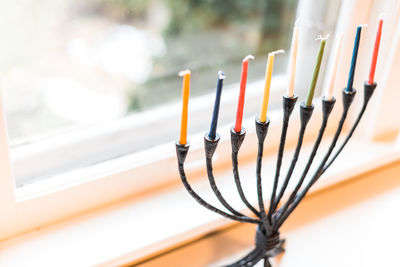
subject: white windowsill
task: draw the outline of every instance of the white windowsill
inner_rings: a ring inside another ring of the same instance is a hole
[[[12,200],[13,210],[11,216],[15,216],[15,219],[6,221],[0,240],[11,238],[17,235],[79,215],[90,211],[143,193],[177,181],[176,159],[173,142],[169,142],[149,149],[104,162],[68,172],[17,188]],[[198,174],[203,168],[203,133],[190,135],[191,147],[187,162],[188,172]],[[225,125],[219,128],[221,139],[215,159],[215,168],[228,165],[230,156],[229,125]],[[256,139],[254,129],[254,116],[244,119],[243,124],[247,131],[245,142],[246,149],[242,149],[240,154],[241,158],[246,160],[256,152]],[[277,109],[268,114],[272,122],[269,129],[266,153],[270,153],[271,148],[277,147],[281,129],[281,111]],[[310,137],[317,133],[321,118],[320,105],[317,104],[313,118],[309,123],[307,132]],[[294,112],[290,126],[296,132],[299,125],[299,112]],[[287,136],[287,147],[294,146],[297,138],[295,134]],[[332,127],[328,126],[326,134],[332,133]],[[333,122],[336,116],[334,111],[330,118]],[[305,141],[310,138],[306,136]]]
[[[100,165],[106,162],[125,157],[127,155],[141,155],[143,151],[152,151],[154,146],[161,147],[178,135],[178,122],[180,118],[180,99],[176,101],[155,107],[149,110],[131,114],[121,119],[81,129],[71,130],[57,135],[44,137],[40,139],[12,147],[11,153],[17,187],[21,188],[50,179],[61,176],[68,182],[68,175],[76,170],[87,169],[94,165]],[[189,134],[206,131],[211,115],[211,110],[216,93],[212,92],[201,96],[193,97],[190,103],[189,118],[197,118],[189,121]],[[229,124],[234,116],[234,107],[237,101],[238,84],[230,84],[224,86],[224,96],[221,100],[221,107],[219,117],[219,125]],[[245,117],[258,112],[259,104],[259,96],[263,86],[263,80],[251,82],[247,84]],[[272,79],[274,87],[271,93],[271,99],[280,99],[286,85],[286,75],[278,75]],[[280,101],[275,102],[280,108]],[[209,113],[209,117],[203,115]],[[87,176],[84,172],[81,176]]]
[[[199,206],[186,192],[177,180],[175,184],[167,188],[131,199],[46,227],[0,242],[0,266],[85,266],[102,265],[107,266],[137,262],[194,239],[216,229],[229,225],[229,221]],[[373,143],[366,145],[354,139],[345,150],[334,165],[316,185],[312,192],[319,191],[334,184],[385,165],[400,159],[400,151],[391,143]],[[218,186],[228,201],[236,207],[242,207],[233,182],[229,171],[216,173]],[[255,195],[250,193],[254,188],[255,179],[245,179],[249,177],[254,177],[254,164],[251,162],[245,165],[241,163],[241,171],[242,181],[246,180],[244,187],[248,197],[255,203]],[[213,203],[217,203],[209,188],[207,179],[203,178],[194,182],[194,187],[206,199]],[[271,184],[270,175],[275,168],[275,159],[267,156],[264,162],[264,166],[274,166],[270,168],[264,168],[264,185],[266,197]],[[286,155],[290,156],[292,152],[288,151]]]

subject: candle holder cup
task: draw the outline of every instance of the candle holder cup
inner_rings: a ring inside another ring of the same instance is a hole
[[[265,123],[256,118],[255,123],[258,142],[258,149],[256,165],[257,195],[258,203],[257,207],[248,201],[242,187],[238,167],[238,154],[245,137],[246,132],[243,127],[240,133],[231,128],[232,166],[234,179],[239,196],[248,209],[252,212],[252,216],[247,215],[231,206],[224,198],[216,185],[213,173],[212,159],[220,138],[218,134],[212,141],[206,133],[204,139],[207,174],[212,191],[226,210],[221,209],[208,203],[194,191],[187,180],[184,168],[184,164],[189,148],[189,144],[183,145],[176,143],[176,150],[180,177],[187,191],[200,205],[229,219],[245,223],[257,224],[255,236],[255,248],[241,259],[227,266],[253,266],[264,259],[264,266],[271,266],[269,259],[285,251],[283,247],[284,241],[280,236],[280,228],[283,224],[305,197],[311,187],[317,182],[324,172],[328,169],[344,148],[353,134],[363,116],[372,95],[377,85],[365,83],[363,104],[353,125],[341,145],[333,152],[336,146],[349,110],[356,93],[354,89],[342,91],[342,100],[343,110],[334,135],[329,147],[315,171],[306,184],[304,182],[320,146],[331,113],[336,102],[335,98],[329,99],[322,98],[322,120],[317,138],[301,175],[286,201],[282,203],[282,198],[292,177],[302,145],[305,132],[314,109],[313,105],[307,106],[303,102],[300,106],[300,127],[297,144],[285,178],[279,187],[280,173],[289,121],[297,100],[297,96],[291,97],[283,97],[283,124],[277,158],[276,168],[268,210],[265,210],[262,186],[262,161],[264,145],[270,122],[268,118]]]

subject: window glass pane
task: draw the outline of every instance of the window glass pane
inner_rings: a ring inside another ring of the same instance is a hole
[[[283,48],[289,50],[292,24],[294,24],[298,0],[245,1],[191,0],[112,0],[108,1],[94,0],[85,1],[69,0],[42,0],[34,1],[22,0],[17,2],[3,1],[1,14],[3,22],[0,28],[2,45],[0,67],[11,141],[25,140],[31,137],[77,126],[88,125],[124,116],[179,97],[181,82],[176,73],[183,68],[189,68],[193,71],[192,96],[199,95],[214,89],[217,69],[223,69],[227,74],[226,84],[239,81],[241,59],[250,52],[256,56],[249,73],[249,81],[263,78],[267,51]],[[327,16],[329,3],[339,1],[311,1],[319,4],[310,11],[319,14],[310,26],[327,33],[334,26]],[[284,72],[286,68],[286,55],[275,66],[275,73]]]
[[[84,1],[71,0],[22,0],[18,1],[3,1],[0,13],[3,22],[0,26],[1,35],[0,64],[3,94],[9,133],[13,145],[21,144],[38,138],[110,121],[176,100],[181,96],[181,80],[176,74],[187,67],[193,71],[191,98],[214,91],[218,69],[224,70],[227,77],[224,85],[239,83],[242,58],[251,53],[257,58],[250,63],[248,82],[264,79],[267,51],[283,49],[287,52],[276,57],[274,75],[286,74],[292,29],[297,16],[305,34],[301,38],[298,64],[300,68],[296,86],[297,95],[304,96],[311,78],[314,59],[319,45],[314,40],[318,34],[333,33],[341,1],[295,0],[234,0],[230,1],[208,0],[91,0]],[[271,99],[271,108],[280,106],[280,100]],[[166,142],[165,138],[158,138],[158,142]],[[110,159],[121,155],[109,154]]]

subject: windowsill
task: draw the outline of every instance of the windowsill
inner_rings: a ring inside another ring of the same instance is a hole
[[[170,103],[160,105],[149,110],[131,114],[121,119],[84,128],[69,131],[55,135],[47,136],[37,140],[14,146],[11,153],[15,179],[18,188],[28,187],[32,190],[41,191],[49,185],[53,188],[56,183],[68,183],[70,179],[75,184],[75,179],[82,181],[88,176],[104,176],[103,171],[108,172],[116,167],[112,163],[133,154],[128,165],[130,169],[133,162],[144,162],[139,159],[148,155],[147,151],[152,152],[157,147],[158,160],[163,159],[162,155],[172,149],[162,149],[178,136],[179,127],[177,123],[180,119],[180,99]],[[209,124],[210,114],[215,95],[214,91],[201,96],[193,97],[190,104],[189,117],[197,119],[189,121],[189,133],[202,133]],[[239,84],[230,84],[224,86],[224,96],[221,100],[221,104],[219,116],[219,125],[231,125],[232,119],[235,115],[233,107],[236,103]],[[246,94],[246,103],[247,107],[244,114],[245,118],[258,112],[260,89],[265,81],[261,80],[247,83]],[[277,75],[273,80],[274,88],[271,92],[271,99],[280,99],[286,85],[286,75]],[[270,102],[270,110],[280,110],[280,101]],[[95,171],[86,171],[95,166]],[[98,165],[106,165],[99,169]],[[154,154],[150,158],[154,161]],[[53,182],[46,182],[46,180],[53,180]],[[209,116],[203,116],[209,112]],[[176,127],[169,127],[176,124]],[[103,164],[109,162],[112,164]]]
[[[30,265],[47,266],[76,266],[113,265],[139,262],[145,259],[200,237],[212,231],[232,224],[233,223],[199,206],[176,180],[175,184],[163,189],[120,202],[116,204],[15,237],[0,243],[0,266],[26,266]],[[400,152],[392,143],[372,143],[367,145],[354,139],[345,150],[332,167],[316,185],[310,195],[323,189],[399,160]],[[233,184],[231,172],[216,172],[217,182],[222,193],[233,206],[245,208],[241,203]],[[254,165],[252,161],[246,165],[242,164],[240,169],[245,191],[250,193],[255,187],[255,179],[246,179],[246,177],[254,177]],[[216,203],[206,179],[195,180],[194,187],[203,196],[212,203]],[[264,166],[274,166],[270,168],[264,167],[264,188],[268,189],[272,183],[270,177],[276,165],[273,157],[265,157]],[[255,194],[248,193],[251,202],[255,203]],[[269,195],[269,191],[265,189],[265,196]],[[290,156],[291,152],[287,150],[286,155]],[[300,156],[299,164],[303,161]],[[225,192],[234,192],[229,195]]]

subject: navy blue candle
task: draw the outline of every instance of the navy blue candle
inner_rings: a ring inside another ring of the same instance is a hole
[[[356,63],[358,52],[361,34],[361,32],[363,25],[359,25],[358,27],[357,25],[357,30],[355,38],[353,51],[351,64],[350,69],[347,86],[346,91],[351,91],[353,87],[353,83],[355,71]]]
[[[216,131],[218,119],[219,110],[221,94],[223,85],[223,81],[225,77],[223,72],[219,70],[218,75],[218,79],[216,91],[216,96],[214,106],[209,134],[208,135],[209,139],[214,140],[216,136]]]

